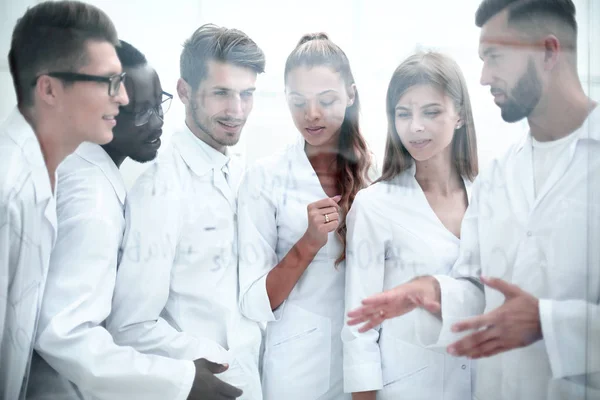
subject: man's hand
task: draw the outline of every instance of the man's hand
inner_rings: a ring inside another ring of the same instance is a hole
[[[505,301],[503,305],[488,313],[455,324],[451,329],[455,332],[462,332],[468,330],[478,330],[448,347],[448,353],[457,356],[465,356],[475,359],[490,356],[513,349],[527,346],[542,338],[542,333],[539,312],[539,300],[517,286],[496,278],[487,278],[481,277],[482,282],[489,287],[497,290],[505,295]]]
[[[413,310],[417,307],[421,307],[434,314],[439,314],[441,309],[440,300],[441,296],[439,282],[434,278],[430,276],[418,277],[404,284],[398,286],[394,288],[372,296],[362,301],[363,306],[349,312],[348,315],[348,325],[355,325],[366,322],[359,330],[360,333],[365,332],[380,324],[386,319],[392,318],[403,315]]]
[[[239,389],[222,381],[214,375],[228,370],[228,365],[213,363],[203,358],[194,361],[196,373],[188,399],[189,400],[226,400],[238,398],[243,392]]]

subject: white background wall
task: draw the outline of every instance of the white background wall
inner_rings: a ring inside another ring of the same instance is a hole
[[[362,103],[362,130],[381,166],[386,133],[385,94],[390,77],[396,66],[416,49],[436,49],[453,56],[461,66],[466,77],[472,100],[478,137],[480,161],[483,167],[493,157],[501,152],[523,132],[524,123],[506,124],[501,120],[499,111],[493,102],[488,89],[479,85],[481,63],[477,54],[479,29],[474,26],[474,14],[480,0],[395,0],[308,0],[296,1],[262,0],[93,0],[89,2],[105,10],[113,20],[121,37],[140,49],[159,73],[164,89],[175,94],[181,44],[201,24],[210,22],[243,30],[253,38],[267,54],[267,72],[259,77],[254,109],[235,151],[244,155],[248,162],[269,154],[293,140],[296,134],[283,94],[283,71],[285,59],[303,33],[323,30],[346,51],[350,59]],[[579,68],[585,90],[595,99],[600,99],[600,0],[575,0],[580,28],[579,41]],[[37,0],[0,0],[0,120],[4,118],[15,104],[15,96],[7,65],[7,58],[11,33],[17,18]],[[171,133],[183,123],[183,106],[176,95],[171,109],[166,116],[163,143],[168,144]],[[129,186],[146,166],[128,161],[121,168]]]

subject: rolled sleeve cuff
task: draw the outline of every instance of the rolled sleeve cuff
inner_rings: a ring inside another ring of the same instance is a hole
[[[368,364],[364,364],[348,367],[344,367],[344,393],[350,393],[381,390],[383,387],[383,382],[381,364],[375,363]]]
[[[228,351],[221,346],[217,343],[209,339],[198,338],[197,348],[193,357],[193,360],[204,358],[211,362],[223,364],[229,362],[229,356]]]
[[[257,322],[266,322],[279,321],[282,317],[285,306],[285,301],[278,307],[274,310],[271,310],[271,305],[267,293],[266,282],[268,274],[266,274],[253,283],[251,287],[246,292],[241,305],[242,313],[248,318]]]
[[[193,362],[188,362],[185,367],[183,371],[182,383],[178,395],[174,398],[177,400],[186,400],[190,394],[191,390],[195,377],[195,366]]]
[[[422,308],[417,308],[415,311],[415,329],[417,342],[424,347],[431,347],[437,344],[439,340],[443,325],[442,320]]]
[[[540,321],[543,338],[550,363],[553,378],[558,379],[565,377],[561,363],[559,346],[553,322],[553,309],[551,300],[543,299],[539,299],[539,309]]]
[[[424,310],[418,309],[417,326],[417,339],[424,346],[428,348],[442,348],[457,341],[472,332],[464,332],[458,333],[452,332],[452,326],[456,323],[466,318],[477,315],[481,312],[481,305],[471,294],[465,285],[472,285],[469,282],[458,280],[446,275],[435,275],[434,278],[438,281],[440,286],[441,314],[441,320],[435,316]],[[472,290],[478,290],[474,286]]]

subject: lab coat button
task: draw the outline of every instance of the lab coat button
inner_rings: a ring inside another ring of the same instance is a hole
[[[530,237],[534,234],[530,231],[527,231],[527,236]]]
[[[464,371],[466,369],[466,365],[463,364],[461,367]]]

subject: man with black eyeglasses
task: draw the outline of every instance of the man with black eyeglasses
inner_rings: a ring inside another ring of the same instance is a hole
[[[120,247],[125,228],[124,209],[126,190],[119,168],[127,157],[139,162],[146,162],[154,159],[160,146],[164,114],[168,109],[172,96],[162,90],[158,75],[141,52],[127,42],[121,41],[117,53],[127,77],[125,84],[130,100],[128,105],[121,107],[112,141],[102,146],[87,142],[80,145],[74,153],[65,159],[58,170],[57,199],[58,237],[51,256],[47,282],[39,322],[27,399],[46,399],[50,392],[54,398],[69,399],[91,398],[98,399],[187,399],[189,390],[187,380],[209,400],[220,389],[227,391],[228,385],[214,377],[213,372],[223,370],[223,366],[210,363],[206,360],[184,361],[159,356],[142,354],[129,347],[116,345],[103,323],[110,313]]]
[[[17,106],[0,127],[0,399],[25,399],[31,357],[50,256],[57,235],[55,190],[57,166],[84,141],[102,144],[111,141],[119,107],[128,103],[128,98],[122,84],[124,76],[115,48],[118,43],[116,30],[107,15],[97,8],[82,2],[42,2],[29,9],[17,22],[13,32],[8,60],[18,102]]]

